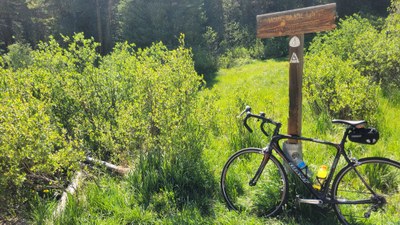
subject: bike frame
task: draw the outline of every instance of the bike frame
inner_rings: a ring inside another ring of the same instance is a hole
[[[254,177],[249,183],[249,185],[254,186],[262,173],[265,166],[268,162],[271,154],[275,151],[289,166],[291,170],[302,182],[313,196],[316,197],[316,200],[320,200],[324,203],[333,204],[359,204],[370,203],[372,200],[356,201],[357,202],[352,201],[344,202],[328,198],[329,188],[334,177],[335,170],[342,155],[348,164],[345,166],[351,166],[363,183],[371,192],[374,196],[376,194],[360,175],[354,165],[357,165],[357,161],[350,159],[345,150],[345,144],[349,133],[352,128],[348,125],[344,133],[340,143],[335,143],[312,138],[309,138],[300,136],[279,134],[281,124],[268,119],[264,115],[260,115],[248,114],[244,122],[245,127],[252,133],[252,129],[247,124],[247,119],[251,116],[262,120],[260,127],[263,133],[268,136],[267,132],[264,129],[264,123],[270,123],[276,126],[273,133],[272,138],[268,146],[264,148],[264,157]],[[332,146],[336,149],[336,154],[330,169],[329,174],[322,188],[322,191],[316,191],[313,187],[313,182],[293,163],[283,151],[279,144],[280,140],[292,140],[305,141],[317,143]]]

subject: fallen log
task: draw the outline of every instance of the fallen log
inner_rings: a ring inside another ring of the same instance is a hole
[[[76,172],[70,184],[65,190],[62,194],[57,206],[53,213],[53,219],[54,219],[60,216],[63,212],[64,211],[67,204],[68,196],[68,194],[73,195],[75,192],[79,187],[83,180],[85,176],[84,175],[81,171],[77,171],[79,172]]]
[[[53,213],[52,218],[55,219],[61,215],[64,211],[66,207],[68,198],[68,194],[73,195],[79,187],[80,185],[83,181],[85,177],[83,172],[81,171],[77,171],[79,172],[76,172],[70,184],[65,190],[62,194],[62,195],[56,208]],[[89,163],[102,165],[111,170],[121,175],[127,175],[131,170],[131,168],[119,166],[100,160],[96,159],[93,158],[88,156],[85,160]],[[47,224],[51,224],[50,222]]]
[[[127,175],[131,170],[132,169],[128,167],[118,166],[101,160],[95,159],[91,157],[87,156],[86,159],[89,163],[98,164],[102,165],[111,170],[121,175]]]

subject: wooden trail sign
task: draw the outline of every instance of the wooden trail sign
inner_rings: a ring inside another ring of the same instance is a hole
[[[330,30],[336,27],[335,23],[336,15],[336,3],[330,4],[285,11],[267,14],[259,15],[257,17],[257,38],[268,38],[282,36],[291,36],[301,34],[311,33]]]
[[[336,3],[316,6],[280,12],[265,14],[257,16],[257,38],[268,38],[282,36],[291,36],[289,43],[289,61],[290,65],[289,74],[289,109],[288,130],[288,134],[293,135],[301,135],[302,113],[302,82],[304,58],[304,34],[330,30],[335,28],[336,10]],[[297,140],[287,140],[291,143],[296,144]]]

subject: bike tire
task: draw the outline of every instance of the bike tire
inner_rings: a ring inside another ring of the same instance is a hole
[[[230,209],[257,215],[268,217],[278,214],[287,200],[288,188],[288,179],[282,164],[272,155],[268,156],[270,157],[268,162],[265,166],[256,184],[252,187],[249,183],[256,173],[259,168],[261,163],[266,155],[262,149],[252,148],[248,148],[237,152],[229,158],[224,167],[221,176],[221,190],[224,198],[227,204]]]
[[[376,225],[400,224],[400,163],[386,158],[371,157],[373,158],[365,158],[358,160],[354,167],[350,165],[343,168],[336,176],[332,186],[332,198],[341,202],[334,205],[334,209],[340,221],[344,224],[372,224]],[[381,197],[375,198],[381,201],[381,204],[377,203],[361,203],[355,204],[355,201],[371,200],[374,196],[371,190],[369,190],[357,174],[357,171],[375,193]]]

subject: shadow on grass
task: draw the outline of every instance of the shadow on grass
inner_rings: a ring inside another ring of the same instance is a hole
[[[331,207],[322,208],[317,206],[301,204],[291,208],[287,207],[280,217],[281,217],[281,221],[287,224],[311,225],[315,224],[334,225],[339,225],[341,224],[338,219],[335,213]]]
[[[217,74],[218,76],[218,71],[215,71],[215,72],[204,74],[204,77],[203,78],[206,84],[205,83],[205,87],[208,89],[211,89],[214,85],[218,83],[218,80],[216,80]]]

